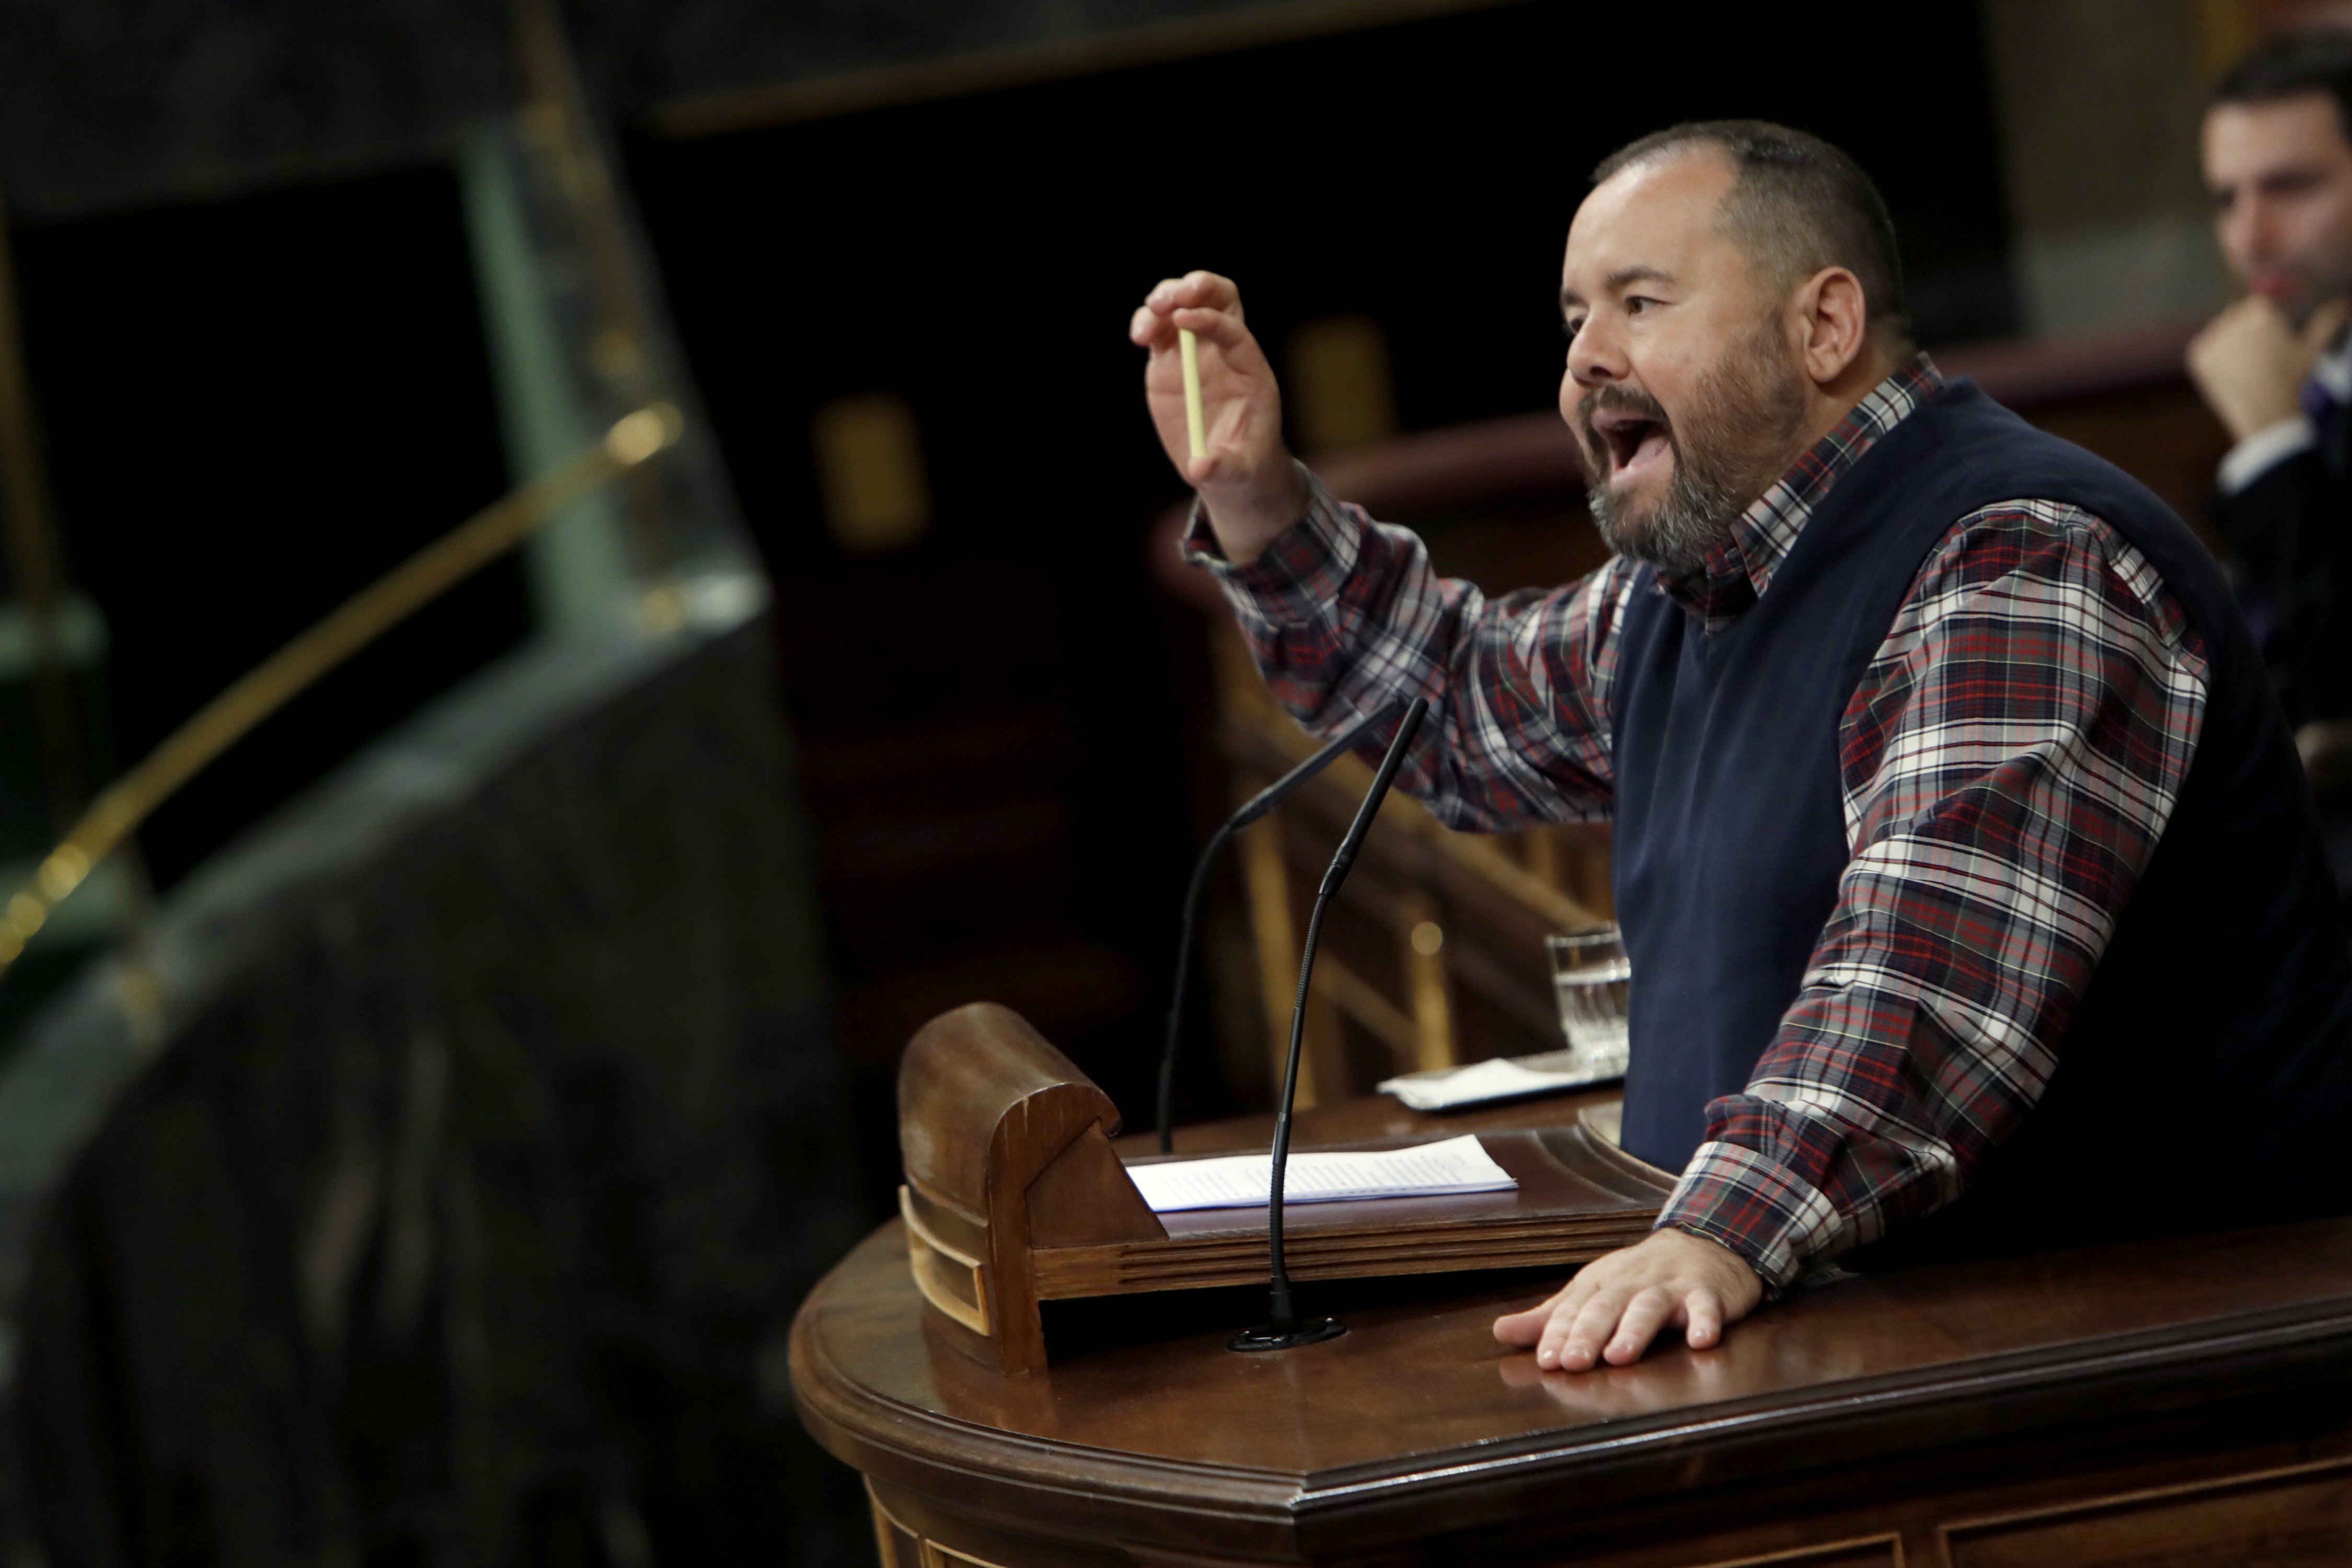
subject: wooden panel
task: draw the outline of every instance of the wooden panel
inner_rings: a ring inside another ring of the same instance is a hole
[[[877,1496],[870,1480],[866,1487],[877,1538],[877,1555],[881,1568],[924,1568],[921,1537],[897,1521]]]
[[[985,1267],[978,1258],[947,1245],[924,1225],[908,1184],[898,1188],[901,1215],[908,1235],[910,1270],[918,1287],[928,1301],[952,1320],[983,1337],[992,1334],[987,1306],[989,1295]]]
[[[1729,1560],[1711,1559],[1692,1562],[1690,1568],[1904,1568],[1905,1561],[1899,1538],[1891,1535],[1801,1548],[1763,1556],[1750,1556]]]
[[[861,1468],[1007,1522],[1101,1549],[1267,1563],[1403,1563],[1426,1543],[1425,1560],[1501,1564],[1567,1559],[1681,1568],[1794,1548],[1806,1541],[1869,1539],[1952,1521],[1959,1564],[2163,1563],[2166,1557],[2098,1552],[2100,1513],[2186,1500],[2199,1518],[2158,1523],[2176,1544],[2216,1535],[2219,1561],[2263,1562],[2265,1538],[2294,1543],[2298,1531],[2227,1531],[2233,1491],[2287,1489],[2255,1510],[2329,1528],[2334,1499],[2294,1489],[2335,1478],[2336,1467],[2284,1477],[2259,1459],[2105,1481],[2085,1473],[2204,1451],[2352,1438],[2342,1384],[2352,1358],[2352,1219],[1911,1269],[1795,1293],[1759,1310],[1706,1352],[1668,1344],[1638,1364],[1582,1374],[1547,1373],[1494,1342],[1495,1314],[1533,1304],[1556,1282],[1548,1276],[1324,1293],[1348,1327],[1344,1338],[1276,1357],[1234,1355],[1225,1347],[1242,1315],[1172,1335],[1107,1333],[1038,1378],[1001,1377],[946,1350],[927,1324],[895,1225],[859,1247],[807,1299],[794,1328],[792,1370],[802,1415],[826,1447]],[[1316,1144],[1370,1131],[1434,1129],[1384,1097],[1302,1117],[1300,1138]],[[896,1516],[959,1550],[1035,1568],[1042,1560],[951,1527],[934,1531],[894,1504]],[[1262,1121],[1188,1132],[1187,1139],[1264,1146]],[[1957,1491],[1999,1495],[1928,1512],[1930,1498]],[[1931,1568],[1941,1552],[1906,1539],[1913,1568]],[[1704,1538],[1769,1528],[1766,1540]]]
[[[899,1194],[912,1278],[936,1312],[949,1343],[1004,1373],[1041,1371],[1046,1359],[1030,1262],[1035,1221],[1057,1239],[1102,1243],[1163,1238],[1166,1233],[1135,1190],[1108,1142],[1105,1129],[1118,1124],[1118,1110],[1096,1085],[1014,1013],[994,1004],[974,1003],[936,1018],[919,1031],[901,1058],[898,1089],[900,1144],[905,1179]]]
[[[1636,1241],[1645,1235],[1674,1179],[1580,1127],[1482,1132],[1486,1152],[1518,1181],[1514,1191],[1302,1205],[1286,1226],[1289,1270],[1297,1279],[1342,1279],[1578,1263]],[[1165,1238],[1036,1248],[1032,1257],[1039,1300],[1250,1283],[1265,1279],[1266,1236],[1264,1209],[1186,1210],[1164,1215]]]
[[[2352,1466],[2339,1461],[2230,1481],[2132,1494],[2096,1502],[1947,1527],[1947,1552],[1953,1568],[2023,1568],[2059,1563],[2073,1568],[2304,1568],[2352,1563]]]
[[[867,1491],[874,1509],[879,1538],[887,1543],[882,1568],[1133,1568],[1134,1558],[1126,1552],[1031,1535],[972,1519],[920,1494],[867,1480]]]

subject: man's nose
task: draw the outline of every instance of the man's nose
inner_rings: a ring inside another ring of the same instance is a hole
[[[1621,342],[1606,324],[1594,317],[1587,317],[1569,344],[1568,367],[1571,378],[1580,385],[1590,389],[1623,379],[1628,371]]]
[[[2275,216],[2257,195],[2240,195],[2225,211],[2221,226],[2223,248],[2242,273],[2273,260],[2278,240]]]

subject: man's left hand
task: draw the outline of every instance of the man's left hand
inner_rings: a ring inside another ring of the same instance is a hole
[[[1681,1327],[1686,1343],[1699,1350],[1717,1343],[1724,1327],[1752,1310],[1763,1295],[1763,1281],[1738,1255],[1713,1241],[1671,1228],[1658,1230],[1635,1246],[1614,1252],[1588,1264],[1554,1296],[1532,1309],[1499,1317],[1493,1325],[1496,1339],[1507,1345],[1536,1347],[1538,1366],[1581,1372],[1604,1360],[1612,1365],[1630,1364],[1644,1353],[1663,1326]]]

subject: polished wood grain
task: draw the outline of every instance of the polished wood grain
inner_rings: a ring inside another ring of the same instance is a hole
[[[993,1004],[975,1004],[944,1015],[918,1032],[902,1058],[898,1085],[900,1144],[906,1183],[900,1196],[909,1280],[931,1308],[940,1331],[960,1351],[1000,1372],[1030,1371],[1045,1365],[1045,1352],[1034,1268],[1033,1191],[1046,1197],[1045,1231],[1067,1241],[1093,1243],[1164,1239],[1166,1233],[1126,1176],[1107,1139],[1118,1125],[1118,1110],[1098,1087],[1015,1014]]]
[[[902,1231],[910,1279],[950,1343],[1001,1373],[1035,1373],[1050,1357],[1039,1304],[1049,1300],[1253,1284],[1267,1277],[1268,1221],[1264,1207],[1153,1215],[1129,1176],[1127,1164],[1160,1156],[1111,1144],[1118,1110],[1083,1073],[1007,1008],[980,1003],[942,1016],[919,1032],[901,1063]],[[1480,1132],[1488,1152],[1518,1183],[1511,1191],[1297,1206],[1288,1211],[1287,1256],[1293,1277],[1307,1281],[1546,1266],[1565,1268],[1637,1240],[1648,1230],[1674,1180],[1618,1150],[1602,1103],[1587,1097],[1519,1113],[1520,1126]],[[1468,1129],[1423,1130],[1347,1141],[1339,1147],[1392,1148]],[[1345,1118],[1328,1118],[1317,1142],[1328,1148]],[[1243,1148],[1265,1148],[1271,1128],[1256,1127]]]
[[[1299,1112],[1293,1136],[1298,1148],[1341,1148],[1432,1141],[1469,1132],[1573,1126],[1589,1121],[1612,1130],[1622,1093],[1614,1085],[1437,1113],[1415,1111],[1385,1094],[1363,1096]],[[1264,1149],[1269,1146],[1275,1118],[1270,1114],[1255,1114],[1190,1124],[1174,1129],[1173,1144],[1179,1154],[1202,1154]],[[1141,1132],[1113,1139],[1113,1145],[1125,1159],[1145,1158],[1157,1150],[1153,1134]]]
[[[1286,1245],[1288,1270],[1296,1279],[1367,1278],[1584,1262],[1637,1240],[1648,1232],[1674,1182],[1670,1174],[1643,1165],[1580,1125],[1494,1131],[1478,1134],[1488,1154],[1519,1183],[1516,1190],[1364,1202],[1328,1202],[1286,1208]],[[1267,1275],[1267,1219],[1264,1207],[1181,1212],[1160,1216],[1167,1238],[1035,1248],[1033,1266],[1041,1300],[1067,1299],[1128,1291],[1213,1287],[1262,1281]],[[1381,1149],[1424,1140],[1412,1138],[1347,1143],[1337,1147]]]
[[[1234,1355],[1223,1340],[1256,1304],[1204,1298],[1197,1329],[1080,1350],[1033,1377],[1001,1377],[956,1354],[926,1323],[895,1226],[863,1244],[811,1298],[795,1326],[792,1366],[804,1419],[824,1444],[884,1486],[930,1500],[951,1536],[956,1520],[1140,1562],[1219,1561],[1701,1563],[1899,1535],[1919,1562],[1959,1561],[2008,1563],[2033,1540],[2089,1541],[2131,1513],[2067,1514],[2155,1476],[2191,1488],[2230,1481],[2231,1467],[2291,1468],[2330,1441],[2348,1450],[2344,1385],[2352,1365],[2352,1222],[2334,1221],[1843,1279],[1768,1307],[1707,1353],[1672,1345],[1636,1367],[1550,1374],[1493,1342],[1491,1318],[1538,1298],[1547,1280],[1505,1280],[1431,1295],[1326,1287],[1315,1306],[1339,1309],[1349,1332],[1330,1342],[1270,1356]],[[2326,1527],[2334,1480],[2263,1493]],[[1322,1134],[1389,1122],[1387,1109],[1339,1107]],[[2002,1517],[1988,1500],[2045,1513]]]
[[[1693,1563],[1690,1568],[1903,1568],[1905,1560],[1899,1538],[1884,1536],[1870,1540],[1832,1543],[1822,1546]]]
[[[862,1246],[811,1300],[810,1327],[835,1371],[846,1371],[835,1352],[890,1341],[898,1352],[866,1364],[873,1392],[909,1410],[1100,1450],[1107,1462],[1167,1460],[1303,1480],[1347,1476],[1359,1487],[1380,1476],[1397,1487],[1454,1460],[1463,1447],[1533,1437],[1560,1472],[1603,1437],[1613,1458],[1637,1436],[1655,1443],[1702,1419],[1722,1431],[1803,1425],[1827,1394],[1850,1415],[1856,1398],[1949,1392],[1938,1379],[1963,1362],[1979,1387],[1996,1375],[2018,1394],[2155,1364],[2207,1361],[2315,1334],[2330,1340],[2352,1329],[2352,1224],[2327,1222],[2284,1233],[2201,1238],[2193,1271],[2174,1271],[2164,1247],[2152,1244],[1834,1283],[1769,1308],[1709,1353],[1674,1349],[1643,1364],[1578,1375],[1538,1372],[1529,1355],[1504,1352],[1487,1331],[1494,1314],[1541,1293],[1527,1284],[1465,1292],[1443,1303],[1382,1304],[1348,1314],[1351,1333],[1328,1344],[1262,1360],[1231,1355],[1218,1324],[1145,1348],[1082,1354],[1034,1379],[1003,1380],[929,1354],[894,1226]]]
[[[1944,1531],[1946,1553],[1953,1568],[2031,1568],[2061,1562],[2074,1568],[2237,1568],[2258,1563],[2266,1568],[2337,1568],[2352,1560],[2352,1461],[2337,1460],[2221,1481],[2166,1488],[1997,1519],[1958,1522]]]

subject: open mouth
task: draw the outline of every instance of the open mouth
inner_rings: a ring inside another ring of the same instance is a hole
[[[1608,454],[1612,480],[1620,481],[1633,479],[1650,468],[1663,464],[1670,448],[1667,427],[1660,418],[1633,410],[1612,409],[1597,412],[1589,417],[1588,425]]]

